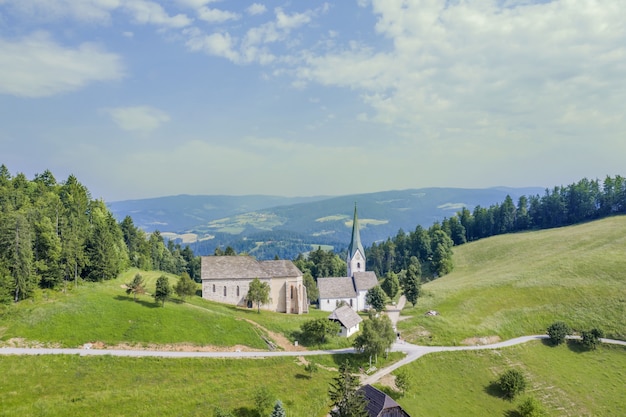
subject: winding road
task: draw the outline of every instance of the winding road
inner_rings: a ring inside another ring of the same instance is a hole
[[[349,354],[357,352],[352,348],[329,350],[297,351],[224,351],[203,352],[183,351],[120,350],[110,349],[64,348],[23,348],[1,347],[0,355],[69,355],[92,356],[145,357],[184,358],[258,358],[284,356],[306,356],[336,354]],[[496,349],[515,345],[534,340],[548,339],[548,335],[530,335],[516,338],[492,344],[467,346],[421,346],[399,341],[393,344],[391,351],[407,353],[405,357],[385,368],[381,369],[362,380],[362,384],[372,384],[384,376],[405,365],[429,353],[437,352],[469,350]],[[399,318],[399,314],[406,302],[403,295],[397,306],[389,306],[387,313],[395,327]],[[626,346],[626,341],[607,339],[599,339],[604,343]],[[576,336],[570,336],[569,339],[576,339]]]

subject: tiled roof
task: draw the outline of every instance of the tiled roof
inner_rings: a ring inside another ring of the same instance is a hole
[[[328,277],[326,278],[318,278],[317,281],[320,299],[339,298],[353,298],[357,295],[351,278],[347,277]]]
[[[203,280],[218,279],[233,279],[237,278],[246,279],[280,277],[297,277],[302,275],[298,268],[290,261],[281,260],[275,261],[266,261],[260,262],[249,256],[205,256],[201,258],[201,276]]]
[[[366,271],[364,272],[354,272],[354,278],[356,290],[359,291],[368,290],[374,287],[378,284],[378,280],[375,273],[372,271]]]
[[[370,385],[367,384],[359,389],[365,396],[368,402],[366,409],[371,417],[378,417],[383,409],[398,408],[405,414],[398,414],[398,416],[409,416],[393,399],[384,393]]]
[[[295,277],[302,276],[302,272],[298,269],[292,261],[286,260],[269,260],[260,262],[261,266],[270,276],[277,277]]]
[[[328,317],[331,320],[336,320],[340,322],[342,326],[348,329],[351,329],[362,321],[362,319],[350,306],[344,305],[334,310]]]

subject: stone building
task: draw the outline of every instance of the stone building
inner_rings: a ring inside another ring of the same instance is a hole
[[[279,312],[294,314],[308,313],[308,301],[305,287],[303,283],[302,272],[289,260],[258,261],[250,256],[203,256],[201,262],[202,297],[208,300],[240,306],[252,307],[252,303],[246,299],[250,284],[256,277],[262,282],[268,283],[270,287],[270,303],[261,306],[262,309]]]

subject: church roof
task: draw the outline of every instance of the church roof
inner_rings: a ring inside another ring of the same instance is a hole
[[[350,329],[359,324],[363,320],[350,306],[344,305],[334,310],[328,317],[331,320],[335,320],[340,322],[343,327]]]
[[[361,242],[359,228],[357,210],[356,204],[355,203],[354,215],[352,229],[352,235],[350,244],[348,248],[348,259],[352,259],[358,250],[360,251],[362,256],[365,256],[365,252]]]
[[[368,290],[374,287],[378,284],[378,280],[375,273],[372,271],[365,271],[363,272],[354,272],[353,277],[354,275],[354,285],[357,291],[363,291]]]
[[[244,279],[266,279],[274,277],[297,277],[302,275],[298,268],[290,261],[281,260],[277,261],[259,261],[249,256],[203,256],[201,259],[201,277],[203,280],[220,279],[233,279],[237,278]]]
[[[323,278],[318,278],[317,283],[320,299],[347,298],[355,298],[357,295],[354,287],[352,278],[348,277],[327,277]]]

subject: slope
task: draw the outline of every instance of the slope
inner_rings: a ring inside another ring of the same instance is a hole
[[[456,247],[454,256],[455,268],[453,273],[424,285],[422,296],[414,308],[405,309],[403,313],[412,317],[402,322],[399,327],[408,340],[422,344],[451,344],[474,343],[483,338],[497,337],[505,339],[527,334],[545,333],[546,327],[554,321],[563,320],[577,330],[598,327],[604,329],[608,337],[626,340],[626,216],[618,216],[584,224],[562,228],[499,236]],[[424,316],[427,310],[438,310],[439,316]]]

